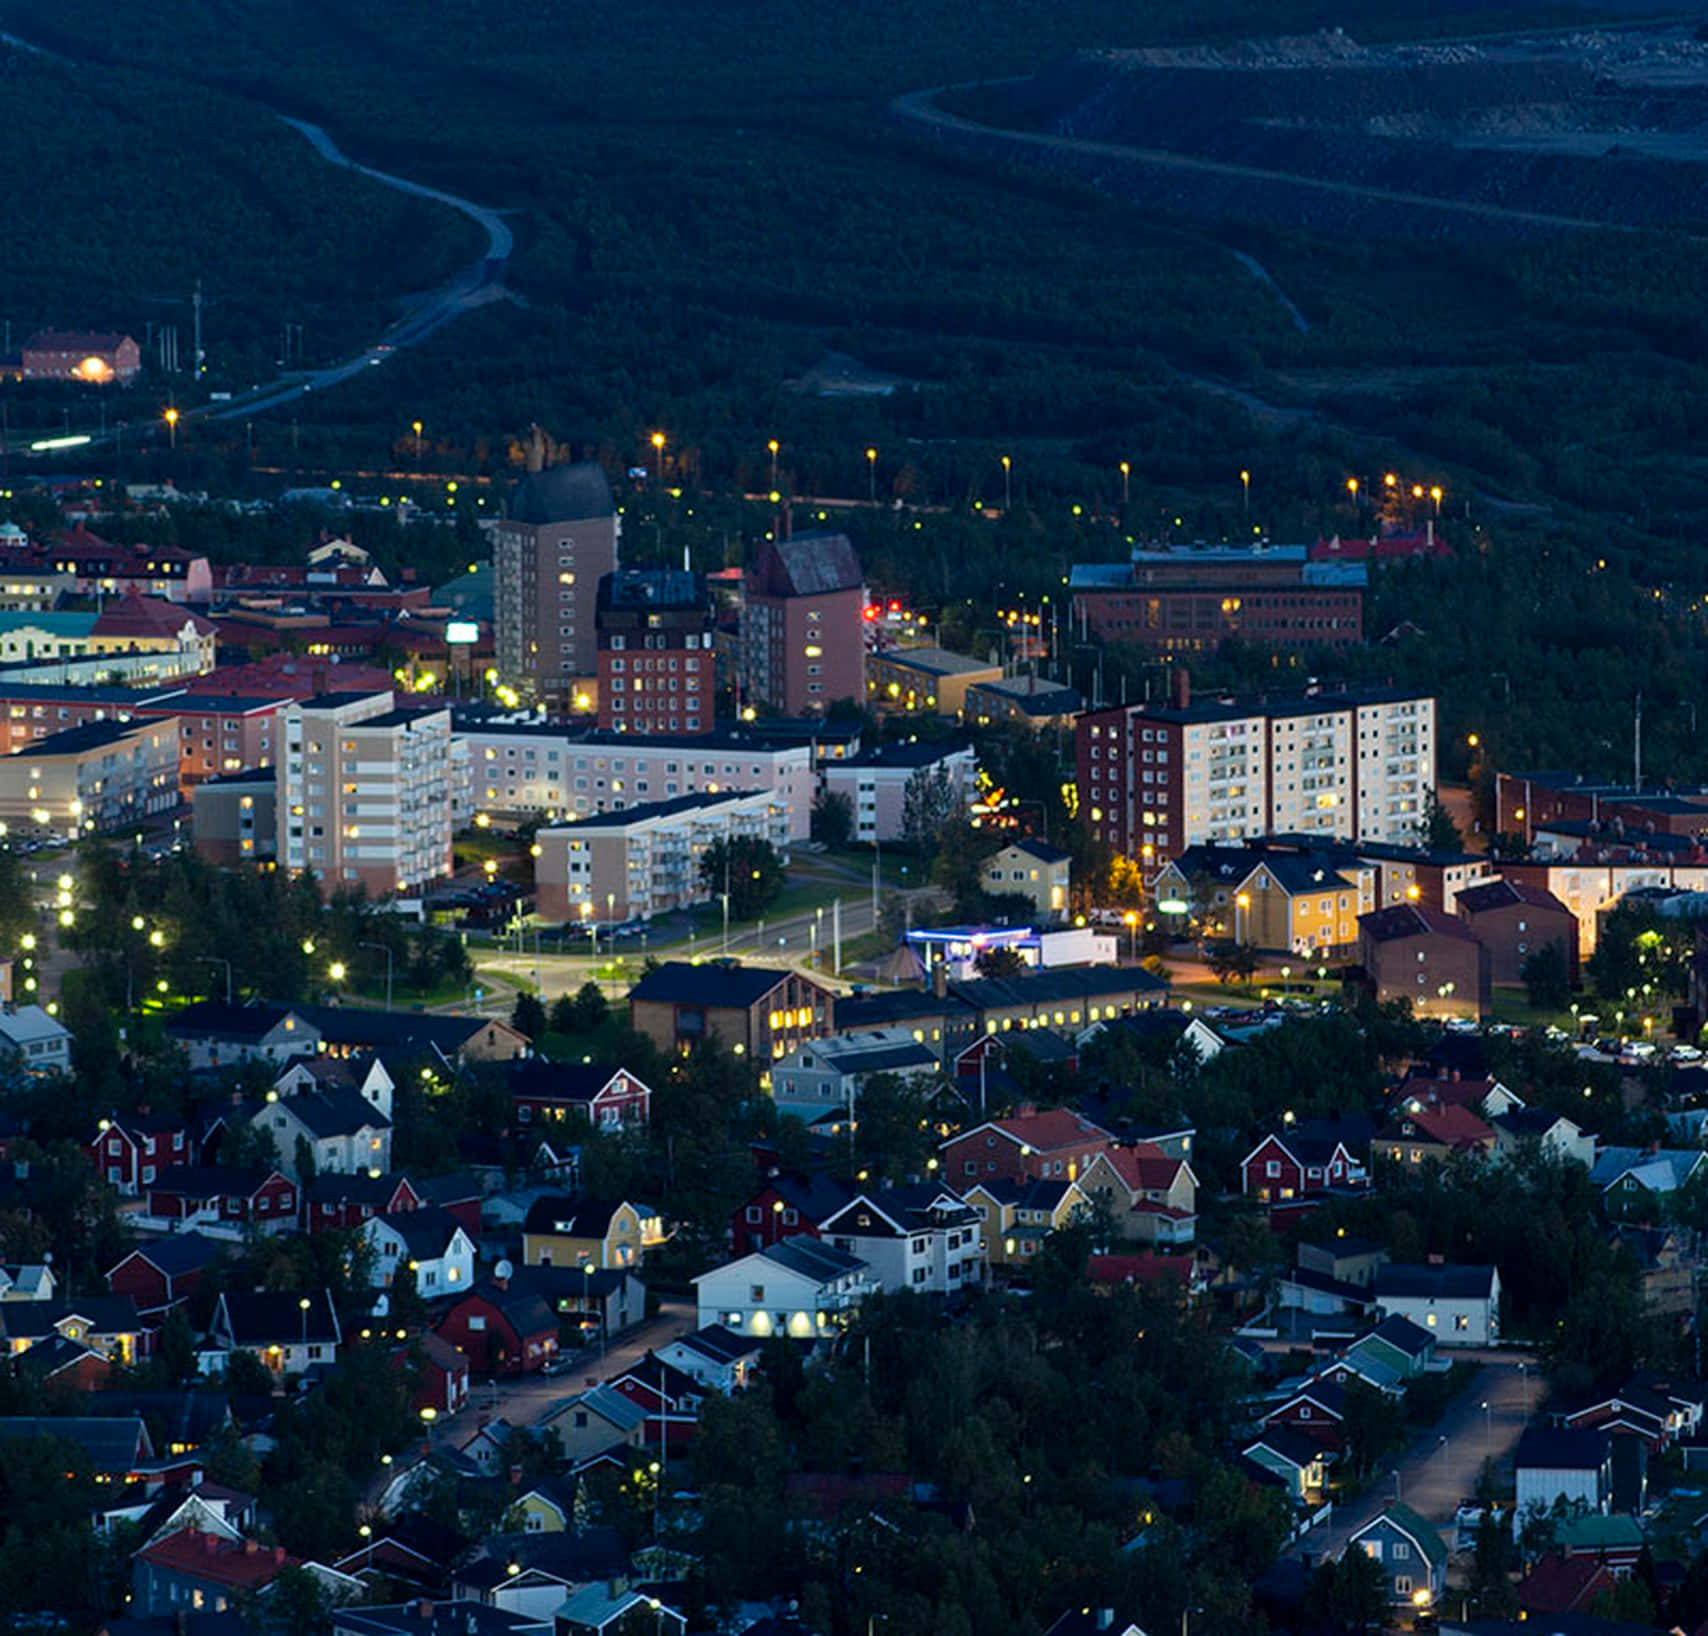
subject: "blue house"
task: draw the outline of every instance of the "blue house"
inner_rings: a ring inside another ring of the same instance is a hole
[[[1445,1586],[1448,1552],[1439,1532],[1408,1506],[1391,1502],[1381,1513],[1351,1535],[1347,1549],[1362,1549],[1381,1565],[1388,1600],[1395,1605],[1422,1609],[1437,1606]]]

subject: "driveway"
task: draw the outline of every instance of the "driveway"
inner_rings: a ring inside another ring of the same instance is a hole
[[[1447,1544],[1452,1549],[1454,1513],[1461,1502],[1473,1496],[1485,1460],[1506,1461],[1543,1392],[1537,1364],[1494,1353],[1501,1361],[1482,1361],[1469,1385],[1437,1424],[1420,1434],[1356,1501],[1338,1510],[1331,1523],[1298,1541],[1299,1551],[1314,1560],[1339,1553],[1353,1532],[1377,1515],[1386,1503],[1398,1498],[1440,1529]]]

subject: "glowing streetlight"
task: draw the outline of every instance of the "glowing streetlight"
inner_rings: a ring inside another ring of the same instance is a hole
[[[1005,511],[1011,509],[1011,480],[1012,460],[1008,454],[1002,454],[1001,460],[1004,476]]]
[[[1440,485],[1430,487],[1429,494],[1434,506],[1435,516],[1440,517],[1441,507],[1444,496],[1444,490]]]
[[[334,984],[342,984],[347,974],[347,968],[342,961],[334,961],[329,968],[329,976]]]
[[[1397,474],[1390,472],[1384,475],[1384,486],[1390,490],[1396,490],[1398,483],[1398,479]]]
[[[169,432],[170,447],[175,451],[176,443],[176,429],[181,416],[176,407],[167,407],[163,417]]]
[[[869,503],[875,504],[875,468],[878,452],[875,447],[868,446],[865,451],[868,468]]]
[[[1240,469],[1239,476],[1242,488],[1242,516],[1249,517],[1249,499],[1251,479],[1251,473],[1249,469]]]
[[[1359,490],[1359,480],[1355,477],[1349,477],[1346,481],[1346,487],[1352,502],[1356,506]]]
[[[650,437],[650,442],[654,451],[657,479],[662,480],[664,473],[664,452],[666,444],[666,435],[661,431],[654,431]]]
[[[1124,460],[1119,463],[1119,469],[1122,480],[1123,505],[1130,503],[1130,480],[1131,466],[1130,462]]]
[[[767,447],[770,457],[770,486],[773,490],[777,487],[778,467],[778,457],[780,449],[779,439],[773,438],[768,441]]]
[[[419,418],[411,422],[414,439],[414,450],[415,464],[419,468],[422,458],[422,439],[424,427],[423,423]]]

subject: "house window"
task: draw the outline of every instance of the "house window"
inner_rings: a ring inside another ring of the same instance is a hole
[[[1312,1416],[1312,1409],[1310,1405],[1300,1405],[1299,1414],[1300,1420],[1309,1420]]]
[[[1270,1178],[1279,1178],[1281,1171],[1281,1166],[1279,1161],[1271,1160],[1266,1163],[1265,1172],[1266,1176]]]
[[[761,1285],[752,1285],[750,1289],[750,1304],[759,1305],[765,1301],[765,1287]]]
[[[1470,1327],[1470,1319],[1468,1314],[1458,1314],[1455,1318],[1455,1331],[1461,1333],[1468,1332]]]
[[[750,1224],[758,1224],[762,1222],[763,1216],[761,1208],[756,1205],[751,1205],[746,1208],[745,1219]]]
[[[1433,1312],[1426,1314],[1425,1320],[1427,1327],[1432,1329],[1437,1327],[1437,1315]]]
[[[579,1410],[574,1412],[573,1423],[576,1429],[585,1429],[588,1425],[588,1412],[584,1410]]]
[[[1408,1596],[1412,1593],[1413,1583],[1412,1578],[1407,1575],[1396,1575],[1394,1581],[1395,1593],[1399,1596]],[[1403,1548],[1396,1546],[1394,1554],[1397,1556],[1401,1554]]]
[[[1391,1559],[1396,1560],[1407,1560],[1409,1556],[1409,1544],[1405,1542],[1396,1542],[1391,1548]]]
[[[467,1321],[467,1327],[470,1332],[484,1332],[487,1328],[485,1315],[471,1315]]]

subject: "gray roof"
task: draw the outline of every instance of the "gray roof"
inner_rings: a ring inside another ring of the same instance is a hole
[[[511,520],[535,526],[543,526],[611,518],[615,511],[609,480],[602,468],[593,462],[552,466],[526,476],[509,497],[508,515]]]
[[[275,1103],[264,1104],[262,1112],[271,1107],[282,1108],[293,1114],[314,1137],[319,1138],[354,1135],[364,1129],[389,1129],[392,1123],[372,1102],[353,1089],[335,1088],[327,1090],[296,1093]]]
[[[795,974],[787,969],[708,962],[701,964],[669,960],[644,975],[629,992],[628,999],[747,1010]]]
[[[1633,1174],[1651,1192],[1669,1192],[1684,1185],[1696,1168],[1703,1163],[1703,1151],[1699,1149],[1656,1149],[1622,1146],[1601,1149],[1590,1172],[1591,1181],[1605,1190],[1614,1186],[1627,1174]]]
[[[75,1442],[81,1446],[97,1470],[108,1474],[127,1471],[141,1458],[151,1457],[153,1452],[144,1422],[139,1415],[122,1417],[45,1417],[13,1416],[0,1418],[0,1438],[56,1437]]]
[[[1546,1427],[1530,1427],[1522,1433],[1515,1455],[1515,1470],[1597,1470],[1606,1463],[1609,1455],[1609,1438],[1605,1431],[1590,1429],[1566,1429]]]
[[[1377,1270],[1372,1291],[1377,1299],[1394,1298],[1481,1299],[1491,1295],[1497,1270],[1488,1265],[1390,1265]]]
[[[781,1267],[820,1282],[829,1282],[865,1269],[867,1264],[864,1260],[827,1244],[802,1237],[792,1237],[756,1253],[759,1257],[773,1262]]]
[[[779,596],[809,596],[861,588],[864,579],[859,559],[847,535],[839,533],[814,533],[768,544],[760,552],[754,571],[761,593]]]

